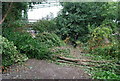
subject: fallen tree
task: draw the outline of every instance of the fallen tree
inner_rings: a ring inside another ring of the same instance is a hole
[[[80,62],[82,63],[75,63],[77,65],[89,66],[93,67],[91,66],[98,66],[93,64],[88,64],[84,63]],[[62,60],[58,60],[57,62],[70,64],[74,64],[71,62],[70,62]]]
[[[72,62],[78,63],[79,62],[89,62],[96,63],[100,63],[113,62],[109,60],[110,61],[96,61],[84,59],[75,59],[63,57],[59,56],[54,56],[57,57],[59,59]]]

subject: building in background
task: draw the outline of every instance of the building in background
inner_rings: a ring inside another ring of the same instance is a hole
[[[61,6],[59,1],[57,0],[49,0],[45,2],[42,2],[42,4],[39,4],[33,5],[33,9],[29,9],[28,12],[28,18],[29,22],[36,22],[38,20],[45,19],[49,19],[47,20],[52,19],[56,17],[57,17],[58,12],[62,9],[62,6]]]

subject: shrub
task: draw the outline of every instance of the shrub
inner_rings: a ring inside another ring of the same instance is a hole
[[[108,45],[100,46],[96,48],[92,49],[91,53],[105,56],[110,56],[119,58],[120,54],[119,56],[120,52],[120,49],[119,51],[120,47],[118,44],[110,44],[112,45]]]
[[[57,56],[57,54],[61,55],[65,55],[63,56],[71,54],[70,53],[70,49],[65,47],[55,47],[56,48],[52,48],[51,52],[52,50],[53,54],[56,54]]]
[[[33,38],[32,37],[29,33],[25,33],[24,31],[24,33],[18,32],[13,32],[11,29],[10,31],[7,27],[7,32],[6,30],[7,33],[4,32],[4,36],[8,38],[9,40],[14,42],[14,43],[17,47],[17,48],[21,53],[25,53],[29,58],[35,58],[40,59],[49,58],[51,53],[50,52],[46,45],[42,43],[41,43],[37,40]]]
[[[44,32],[39,34],[36,36],[36,40],[37,39],[41,42],[45,44],[49,47],[60,46],[64,46],[65,44],[57,35],[53,33]]]
[[[26,26],[28,22],[26,21],[21,20],[17,20],[14,22],[9,22],[9,26],[8,24],[7,27],[15,27],[13,28],[25,27],[25,24]]]
[[[114,73],[107,71],[97,71],[99,72],[95,72],[93,78],[94,79],[112,79],[111,81],[113,81],[113,79],[114,79],[118,79],[116,80],[120,79],[119,76]]]
[[[45,32],[48,31],[48,32],[55,31],[56,27],[55,22],[52,20],[48,21],[50,20],[39,20],[39,21],[34,23],[33,25],[33,29],[39,31],[41,33],[45,31]]]
[[[94,29],[92,33],[91,38],[88,42],[89,52],[93,54],[97,54],[105,56],[110,56],[119,58],[120,54],[119,56],[120,53],[119,48],[120,50],[120,45],[118,41],[117,41],[115,37],[112,36],[112,29],[109,27],[102,27],[105,25],[100,25],[102,26],[95,28],[97,29]]]
[[[10,42],[5,38],[0,35],[0,40],[1,40],[0,44],[2,47],[1,46],[2,58],[2,66],[8,66],[18,62],[26,61],[28,59],[26,55],[21,54],[15,49],[17,49],[16,46],[14,46],[13,42]]]

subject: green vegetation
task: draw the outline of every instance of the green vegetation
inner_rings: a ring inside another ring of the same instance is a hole
[[[36,22],[35,22],[32,27],[33,29],[40,32],[40,33],[45,32],[54,32],[56,29],[56,25],[54,21],[55,20],[49,20],[51,21],[45,20],[40,20]]]
[[[5,28],[5,31],[3,33],[4,36],[9,40],[14,42],[15,46],[17,46],[17,48],[21,53],[25,53],[29,58],[35,58],[40,59],[47,58],[47,55],[49,57],[51,53],[50,54],[49,50],[46,45],[33,38],[32,37],[29,33],[22,32],[24,33],[20,32],[15,32],[13,31],[14,29],[15,28],[11,29],[12,28],[8,29],[7,27],[7,31]]]
[[[2,66],[8,66],[15,63],[26,61],[28,59],[26,55],[25,54],[21,54],[19,53],[21,52],[17,51],[17,47],[13,44],[15,43],[9,41],[5,38],[1,36],[0,37],[0,42],[1,40],[0,45],[3,47],[0,49],[2,52]]]
[[[99,26],[104,22],[107,21],[111,21],[112,19],[112,23],[113,25],[113,20],[116,20],[118,16],[118,14],[116,13],[118,9],[117,4],[118,3],[111,3],[107,2],[109,3],[103,2],[99,3],[95,2],[89,3],[90,2],[82,3],[66,2],[64,3],[62,3],[63,8],[61,12],[57,18],[56,19],[56,25],[57,25],[59,30],[58,33],[59,34],[61,35],[62,39],[64,39],[68,36],[72,38],[71,39],[75,41],[75,40],[79,40],[83,42],[87,42],[87,41],[90,37],[89,38],[89,33],[91,32],[88,27],[88,25],[92,26],[92,30],[93,29]]]
[[[20,3],[14,2],[6,2],[8,3],[4,2],[2,4],[2,14],[3,16],[7,15],[7,17],[6,17],[4,22],[5,22],[9,23],[10,21],[10,23],[23,18],[27,18],[27,14],[28,4],[30,3],[24,2],[26,3],[18,2]],[[24,11],[24,17],[22,17],[22,11]]]
[[[115,80],[119,80],[120,78],[119,79],[120,73],[119,75],[120,72],[119,67],[120,66],[115,63],[119,61],[116,59],[110,58],[112,57],[102,55],[90,54],[86,54],[86,56],[88,56],[92,57],[93,60],[100,61],[105,61],[107,62],[106,63],[101,64],[99,63],[94,64],[97,66],[91,67],[87,67],[86,71],[90,74],[93,79],[106,79]],[[106,61],[110,61],[112,62],[108,62]]]
[[[53,54],[62,56],[66,56],[70,55],[70,49],[63,47],[54,47],[56,48],[52,48],[52,50],[51,50]]]
[[[60,46],[65,46],[65,43],[54,33],[42,32],[44,33],[41,33],[37,35],[36,34],[36,39],[40,41],[38,42],[41,42],[45,44],[47,44],[45,45],[49,47]]]
[[[119,3],[115,2],[105,2],[99,3],[95,2],[89,3],[84,3],[64,2],[66,3],[61,3],[63,7],[62,11],[56,19],[56,25],[58,26],[58,30],[57,34],[60,35],[63,40],[64,40],[68,37],[70,37],[70,42],[73,42],[77,44],[82,49],[83,49],[82,51],[86,53],[89,53],[92,58],[93,55],[97,56],[93,58],[97,58],[96,59],[99,57],[105,58],[102,60],[113,60],[114,62],[115,63],[111,63],[110,68],[109,65],[109,64],[102,65],[98,64],[102,67],[96,68],[97,67],[91,69],[92,78],[99,79],[119,79],[118,76],[119,78],[120,74],[115,72],[119,72],[119,66],[116,66],[118,62],[119,64],[120,54],[120,42],[119,40],[120,36],[118,35],[113,35],[111,34],[119,33],[119,18],[120,18],[117,12],[119,12]],[[108,65],[109,68],[107,68]],[[106,70],[103,69],[106,68]],[[99,61],[101,60],[100,58]],[[79,41],[79,45],[78,43]]]
[[[27,3],[21,2],[23,3],[3,3],[3,19],[9,8],[10,4],[12,6],[3,23],[3,36],[0,36],[0,40],[3,40],[0,43],[3,47],[1,47],[3,59],[2,65],[4,66],[8,66],[13,64],[17,62],[21,62],[27,60],[27,58],[46,59],[54,59],[53,55],[55,55],[64,56],[70,58],[74,58],[68,53],[70,53],[70,49],[65,49],[66,44],[76,47],[80,48],[80,49],[83,53],[87,53],[84,55],[89,55],[95,61],[100,61],[102,60],[107,62],[104,64],[97,63],[96,66],[88,68],[88,72],[91,73],[91,77],[94,79],[120,79],[120,60],[120,13],[119,15],[120,9],[120,5],[119,7],[120,2],[101,2],[99,3],[95,2],[87,3],[89,2],[84,3],[84,2],[80,3],[74,2],[65,2],[60,4],[64,7],[63,8],[59,14],[55,19],[51,20],[40,20],[36,22],[31,24],[26,21],[22,21],[21,19],[27,19],[27,9],[31,8],[29,7],[31,3]],[[24,12],[23,18],[22,16],[22,9]],[[34,33],[29,32],[33,29]],[[107,63],[110,59],[111,62]]]
[[[88,42],[89,52],[93,54],[96,54],[106,56],[112,56],[113,58],[116,57],[114,58],[119,58],[120,49],[119,51],[120,47],[120,45],[118,39],[117,41],[116,37],[112,36],[113,31],[112,30],[110,27],[110,26],[105,27],[104,25],[101,26],[94,29],[91,35],[91,38]]]
[[[16,2],[2,2],[2,14],[4,21],[4,22],[8,23],[12,23],[16,21],[16,20],[27,19],[28,18],[28,14],[27,13],[28,9],[33,8],[32,4],[41,4],[41,2],[18,2],[20,3]]]
[[[117,27],[114,26],[106,25],[106,23],[98,27],[93,30],[92,30],[90,38],[87,43],[87,45],[85,50],[87,53],[91,53],[89,55],[95,60],[102,61],[100,60],[108,61],[106,60],[110,60],[113,62],[107,63],[107,62],[104,64],[95,64],[100,66],[96,67],[91,67],[89,68],[89,72],[92,76],[92,78],[97,79],[120,79],[119,76],[120,76],[119,72],[120,72],[119,66],[120,54],[120,42],[117,38],[117,37],[112,35],[113,32],[117,32],[115,29],[115,31],[113,30]],[[111,28],[114,27],[113,29]]]

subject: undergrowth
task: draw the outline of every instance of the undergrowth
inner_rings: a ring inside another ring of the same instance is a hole
[[[118,61],[115,59],[110,59],[110,57],[107,57],[107,58],[104,56],[97,55],[91,54],[85,54],[85,56],[89,56],[92,57],[92,60],[101,61],[106,61],[106,63],[102,64],[96,64],[94,65],[98,65],[100,66],[88,67],[87,67],[86,71],[90,74],[93,79],[111,79],[120,80],[120,64],[119,66],[116,62]],[[107,63],[108,60],[112,61]]]

